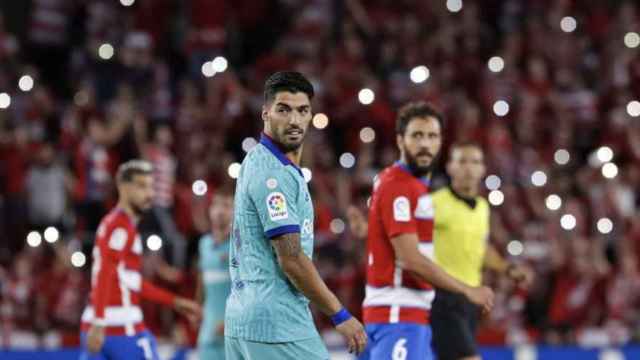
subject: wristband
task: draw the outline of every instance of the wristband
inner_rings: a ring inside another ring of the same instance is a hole
[[[350,319],[351,319],[352,315],[344,308],[343,308],[335,314],[331,316],[331,321],[333,322],[334,326],[337,326],[346,321]]]

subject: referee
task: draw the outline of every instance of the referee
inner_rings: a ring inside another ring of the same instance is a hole
[[[447,273],[470,286],[478,286],[482,283],[481,272],[484,266],[516,281],[527,283],[531,281],[532,273],[528,268],[510,263],[503,258],[488,242],[490,224],[489,217],[490,210],[487,202],[479,193],[480,183],[485,174],[484,155],[480,146],[473,143],[460,143],[452,146],[446,168],[451,180],[451,185],[433,193],[432,198],[435,213],[434,234],[435,260]],[[462,360],[480,359],[475,342],[475,333],[481,309],[468,301],[464,296],[438,288],[431,312],[431,321],[433,332],[432,345],[439,360]]]

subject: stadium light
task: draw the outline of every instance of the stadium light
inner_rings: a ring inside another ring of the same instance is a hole
[[[204,76],[209,78],[212,77],[216,74],[216,71],[214,70],[213,63],[210,61],[204,62],[201,68],[201,71]]]
[[[344,232],[345,228],[345,224],[343,220],[339,218],[334,218],[330,223],[330,227],[331,231],[335,234],[340,234]]]
[[[375,93],[370,89],[368,88],[364,88],[360,90],[358,94],[358,98],[361,104],[365,105],[369,105],[370,104],[375,100]]]
[[[35,231],[32,231],[28,233],[26,240],[28,245],[32,247],[38,247],[42,242],[42,237],[39,232]]]
[[[49,243],[54,243],[59,240],[59,230],[54,227],[50,226],[45,229],[44,234],[44,239]]]
[[[242,147],[243,151],[248,152],[254,147],[257,145],[257,140],[252,137],[246,137],[242,142]]]
[[[496,56],[494,56],[489,59],[488,63],[488,67],[490,71],[496,73],[501,72],[504,68],[504,61],[502,57]]]
[[[447,0],[446,5],[447,9],[451,12],[455,13],[460,11],[461,9],[462,11],[463,4],[462,0]]]
[[[29,92],[27,91],[33,90],[32,89],[34,85],[34,79],[29,75],[24,75],[20,77],[18,84],[19,88],[24,92]]]
[[[613,159],[614,155],[613,151],[610,147],[606,146],[602,146],[596,151],[596,155],[598,159],[601,163],[605,163],[609,162]]]
[[[498,176],[493,174],[488,176],[487,176],[485,180],[485,185],[488,190],[497,190],[500,188],[501,184],[501,178]]]
[[[576,226],[576,217],[571,214],[565,214],[561,217],[560,221],[561,227],[565,230],[569,231],[574,229]]]
[[[631,48],[635,48],[639,46],[640,44],[640,36],[638,33],[634,32],[627,32],[624,37],[624,43],[626,47]]]
[[[231,178],[236,179],[238,178],[240,172],[241,166],[241,164],[236,162],[233,163],[228,166],[228,174]]]
[[[499,100],[494,103],[493,108],[494,113],[498,116],[502,117],[508,114],[509,110],[509,105],[506,101],[502,100]]]
[[[72,254],[70,259],[71,263],[74,267],[79,268],[83,267],[86,263],[86,257],[82,252],[78,251],[77,251]]]
[[[305,167],[301,169],[302,173],[303,173],[303,177],[308,184],[312,179],[313,175],[312,176],[312,171],[308,168]]]
[[[123,6],[128,7],[133,5],[135,1],[136,0],[120,0],[120,2]]]
[[[340,165],[344,168],[352,168],[355,164],[356,160],[354,155],[349,152],[345,152],[340,156],[339,161]]]
[[[10,106],[11,102],[11,98],[10,95],[4,92],[2,93],[0,93],[0,109],[6,109]]]
[[[421,66],[417,66],[412,69],[410,73],[410,78],[412,82],[417,84],[425,82],[430,76],[430,72],[428,68],[426,66],[422,65]]]
[[[359,135],[360,140],[364,143],[370,143],[375,140],[376,134],[373,128],[369,127],[365,127],[360,130]]]
[[[559,209],[562,205],[562,199],[556,194],[552,194],[548,196],[547,197],[545,201],[546,207],[550,210],[555,211]]]
[[[107,43],[105,43],[99,46],[98,53],[99,57],[104,60],[108,60],[112,58],[114,54],[114,48],[111,44]]]
[[[489,201],[491,205],[495,206],[499,206],[503,204],[504,200],[504,194],[499,190],[494,190],[489,193],[488,198]]]
[[[523,253],[524,249],[523,243],[517,240],[513,240],[508,243],[507,248],[508,253],[513,256],[519,256]]]
[[[606,218],[600,218],[597,223],[597,227],[598,231],[602,234],[606,234],[610,233],[613,229],[613,223],[610,219],[605,217]]]
[[[313,126],[317,129],[323,129],[327,127],[329,123],[329,119],[327,115],[323,113],[316,113],[313,118],[312,121]]]
[[[570,33],[576,30],[577,26],[577,22],[575,18],[570,16],[566,16],[561,19],[560,26],[562,31],[568,33]]]
[[[162,238],[155,234],[151,235],[147,238],[147,246],[150,250],[155,251],[157,251],[161,249],[163,244]]]
[[[211,65],[214,71],[220,73],[225,71],[228,67],[228,62],[226,58],[222,56],[217,56],[212,60]]]
[[[611,162],[608,162],[603,165],[601,169],[602,174],[605,178],[610,179],[611,179],[615,178],[618,174],[618,168],[616,164]]]
[[[547,176],[543,171],[540,170],[534,171],[531,176],[531,182],[534,186],[539,187],[540,187],[544,186],[547,182]]]
[[[554,161],[559,165],[566,165],[570,160],[570,153],[565,149],[558,149],[554,154]]]
[[[630,116],[635,117],[636,117],[640,116],[640,102],[636,100],[633,100],[628,103],[626,107],[627,112]]]
[[[192,187],[192,192],[197,196],[202,196],[206,194],[208,190],[208,186],[206,182],[204,180],[198,179],[193,182]]]

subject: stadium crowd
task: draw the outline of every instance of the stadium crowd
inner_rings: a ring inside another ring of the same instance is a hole
[[[483,321],[478,335],[481,344],[621,344],[640,339],[640,221],[639,210],[640,164],[640,98],[639,9],[632,1],[509,0],[463,1],[376,0],[372,1],[176,0],[37,0],[0,3],[0,346],[77,346],[80,315],[87,300],[90,277],[90,250],[99,218],[114,204],[113,174],[119,162],[144,156],[155,164],[156,197],[154,209],[140,226],[148,242],[146,272],[162,284],[187,296],[195,292],[197,239],[208,230],[206,211],[211,193],[231,182],[245,153],[255,144],[262,126],[259,115],[264,78],[278,69],[296,69],[312,79],[315,87],[314,111],[327,115],[315,117],[303,155],[316,207],[316,262],[323,277],[353,314],[359,314],[364,290],[364,243],[350,234],[346,211],[352,203],[365,210],[374,174],[395,159],[394,111],[405,101],[420,99],[433,103],[446,114],[445,144],[470,139],[483,145],[488,159],[487,195],[493,205],[490,241],[507,255],[536,269],[535,283],[527,290],[486,274],[485,281],[496,290],[496,306]],[[144,318],[155,334],[180,344],[193,344],[197,330],[185,322],[175,325],[173,313],[148,304]],[[441,164],[433,177],[436,187],[447,182]],[[332,329],[327,318],[315,317],[322,329]]]

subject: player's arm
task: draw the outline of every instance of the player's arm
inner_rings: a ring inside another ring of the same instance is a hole
[[[528,267],[512,263],[508,261],[503,257],[500,254],[491,244],[488,244],[484,259],[484,266],[487,268],[502,274],[504,274],[514,281],[527,285],[533,280],[533,272]]]
[[[484,307],[488,310],[491,308],[493,295],[490,289],[483,287],[471,287],[458,280],[446,273],[443,269],[430,259],[422,254],[418,249],[419,242],[417,234],[413,233],[402,233],[391,238],[391,242],[395,252],[396,258],[404,269],[410,271],[415,274],[420,278],[436,287],[464,295],[476,304]]]
[[[140,293],[141,297],[153,302],[172,307],[177,311],[189,319],[191,322],[196,323],[201,316],[202,311],[199,304],[187,298],[178,296],[171,292],[156,286],[144,279],[141,282]]]
[[[306,256],[302,250],[299,233],[293,232],[280,235],[272,238],[271,243],[276,253],[279,265],[288,278],[298,290],[302,293],[336,324],[336,329],[348,338],[350,351],[362,352],[366,345],[366,335],[361,324],[345,310],[337,298],[325,284],[311,260]]]

